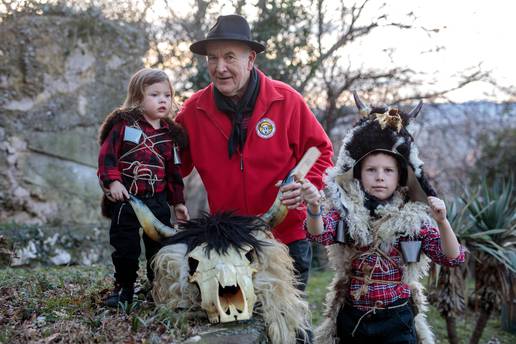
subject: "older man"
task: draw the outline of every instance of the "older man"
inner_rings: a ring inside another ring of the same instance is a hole
[[[322,188],[322,173],[331,166],[332,148],[330,140],[304,101],[301,95],[288,85],[268,78],[254,66],[256,55],[266,49],[263,45],[252,40],[249,25],[243,17],[236,15],[219,16],[205,39],[192,44],[189,49],[194,53],[207,56],[208,70],[212,83],[189,98],[176,119],[184,126],[189,136],[189,150],[183,153],[182,173],[187,176],[194,166],[198,171],[206,189],[211,212],[233,210],[242,215],[256,215],[264,213],[272,204],[278,191],[276,185],[278,181],[284,179],[309,147],[316,146],[322,154],[306,178],[319,188]],[[290,208],[289,213],[283,222],[273,229],[274,236],[288,246],[301,282],[299,288],[305,290],[311,259],[311,248],[303,229],[306,212],[301,203],[300,184],[294,183],[282,187],[283,195],[282,202]]]

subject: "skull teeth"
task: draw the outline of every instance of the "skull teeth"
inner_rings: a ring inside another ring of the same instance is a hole
[[[243,296],[242,290],[238,285],[234,285],[223,287],[219,282],[219,288],[218,292],[219,300],[222,310],[229,316],[231,313],[230,305],[234,307],[238,313],[243,313],[245,306],[244,294]]]

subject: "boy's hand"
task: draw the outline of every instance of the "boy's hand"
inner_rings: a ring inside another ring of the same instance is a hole
[[[176,219],[179,222],[184,222],[190,220],[190,219],[187,207],[183,204],[178,204],[174,206],[174,211]]]
[[[306,180],[302,180],[301,192],[302,198],[307,204],[308,206],[317,207],[318,207],[321,201],[321,194],[317,189],[310,181]]]
[[[446,221],[446,207],[444,201],[436,197],[431,196],[427,198],[430,208],[432,217],[436,220],[437,223],[442,223]]]
[[[124,185],[118,181],[113,181],[109,186],[109,194],[107,194],[107,196],[112,198],[116,201],[124,201],[129,198],[129,194]]]

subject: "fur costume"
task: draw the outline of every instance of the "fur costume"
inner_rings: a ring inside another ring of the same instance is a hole
[[[182,225],[184,229],[163,242],[164,246],[155,257],[154,264],[156,275],[152,294],[157,304],[168,309],[186,309],[191,312],[201,311],[201,292],[197,285],[189,281],[194,273],[188,253],[200,245],[207,244],[205,251],[208,260],[211,253],[218,252],[224,254],[231,247],[239,249],[252,247],[251,267],[255,272],[252,278],[257,303],[254,311],[262,316],[265,322],[269,338],[272,343],[296,343],[296,335],[306,335],[310,311],[301,291],[296,288],[293,262],[288,253],[288,247],[274,239],[267,226],[261,221],[256,222],[256,218],[239,216],[228,214],[217,214],[190,221]]]
[[[403,202],[403,197],[400,193],[395,194],[392,201],[385,205],[379,206],[376,212],[379,216],[378,220],[370,217],[369,210],[363,205],[365,196],[358,182],[355,180],[346,185],[340,185],[334,182],[327,182],[330,190],[328,201],[347,221],[349,228],[349,235],[358,247],[373,244],[372,229],[376,230],[382,243],[381,247],[384,251],[388,251],[397,238],[402,236],[415,237],[419,234],[422,225],[431,225],[433,221],[428,214],[428,207],[420,202]],[[316,330],[315,337],[317,343],[336,343],[336,320],[339,310],[343,306],[348,293],[348,285],[350,281],[351,262],[353,258],[359,251],[352,245],[333,244],[327,248],[330,265],[336,272],[333,280],[328,288],[329,292],[326,297],[326,309],[324,314],[325,318],[321,324]],[[416,330],[420,342],[427,344],[434,343],[434,338],[426,319],[426,298],[423,292],[423,285],[418,281],[428,273],[430,259],[422,253],[420,261],[403,266],[403,282],[409,285],[413,299],[419,311],[415,318]]]
[[[421,102],[411,113],[405,113],[384,107],[371,108],[363,104],[355,93],[355,100],[360,113],[363,117],[344,138],[336,166],[329,170],[326,178],[327,208],[334,208],[347,223],[349,236],[352,240],[352,244],[334,244],[327,248],[330,265],[336,272],[333,280],[328,289],[324,319],[315,332],[316,343],[338,343],[336,327],[337,316],[347,297],[351,275],[352,261],[359,251],[357,247],[370,246],[378,241],[382,252],[388,252],[397,239],[404,236],[415,238],[423,226],[435,226],[426,203],[426,195],[436,195],[425,177],[422,168],[423,163],[418,157],[418,152],[413,139],[407,128],[411,119],[415,117],[421,108]],[[409,165],[407,186],[394,194],[392,200],[376,209],[376,217],[372,217],[369,210],[364,205],[365,195],[358,180],[353,177],[353,170],[363,158],[373,151],[384,151],[402,158]],[[420,262],[401,265],[403,273],[402,282],[408,285],[418,313],[415,317],[415,325],[418,339],[420,343],[430,344],[435,342],[434,337],[426,320],[427,302],[420,279],[428,273],[430,259],[422,253]]]
[[[117,109],[106,116],[99,129],[98,142],[101,146],[115,124],[121,121],[125,121],[130,124],[142,119],[143,119],[143,115],[139,109],[125,110],[121,109]],[[187,145],[187,138],[183,129],[175,122],[171,118],[167,117],[163,119],[169,126],[170,135],[174,142],[178,145],[179,149],[184,149]],[[101,212],[104,217],[111,218],[111,208],[113,204],[104,194],[101,203]]]

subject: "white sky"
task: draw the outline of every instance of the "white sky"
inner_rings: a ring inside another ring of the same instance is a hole
[[[409,21],[412,25],[441,29],[438,34],[429,35],[422,30],[407,30],[387,29],[381,28],[361,42],[354,46],[350,54],[352,63],[356,65],[375,66],[393,63],[377,52],[382,48],[395,48],[392,58],[395,64],[402,65],[427,74],[429,79],[437,80],[437,85],[430,86],[434,89],[452,87],[455,76],[468,67],[476,66],[481,63],[483,70],[490,71],[497,82],[506,87],[513,87],[516,80],[516,45],[514,36],[516,35],[516,0],[383,0],[372,0],[368,6],[371,10],[366,16],[379,14],[374,12],[383,1],[387,4],[385,9],[392,21],[407,22],[406,13],[413,11],[418,19],[414,22]],[[450,94],[448,98],[457,102],[486,99],[498,101],[506,100],[507,96],[486,83],[477,83]],[[190,12],[192,7],[187,0],[168,0],[181,11]],[[437,53],[420,53],[440,45],[444,48]],[[221,14],[228,14],[232,12],[231,7],[222,5]],[[337,2],[329,0],[327,4],[328,8]],[[247,6],[252,6],[256,0],[248,2]]]
[[[443,30],[432,38],[420,34],[405,42],[401,40],[398,45],[405,54],[401,54],[397,57],[402,60],[405,55],[407,64],[442,77],[443,83],[447,82],[447,77],[469,66],[477,65],[481,62],[483,68],[492,72],[493,77],[504,86],[514,86],[516,79],[516,50],[514,36],[516,32],[516,1],[512,0],[414,0],[410,1],[392,0],[387,3],[396,12],[405,14],[408,8],[412,9],[419,18],[417,24],[429,27],[443,27]],[[504,97],[500,94],[491,94],[494,89],[487,84],[470,86],[453,94],[453,100],[460,101],[489,98],[502,101]],[[445,47],[439,54],[415,55],[410,51],[420,51],[436,45]]]

